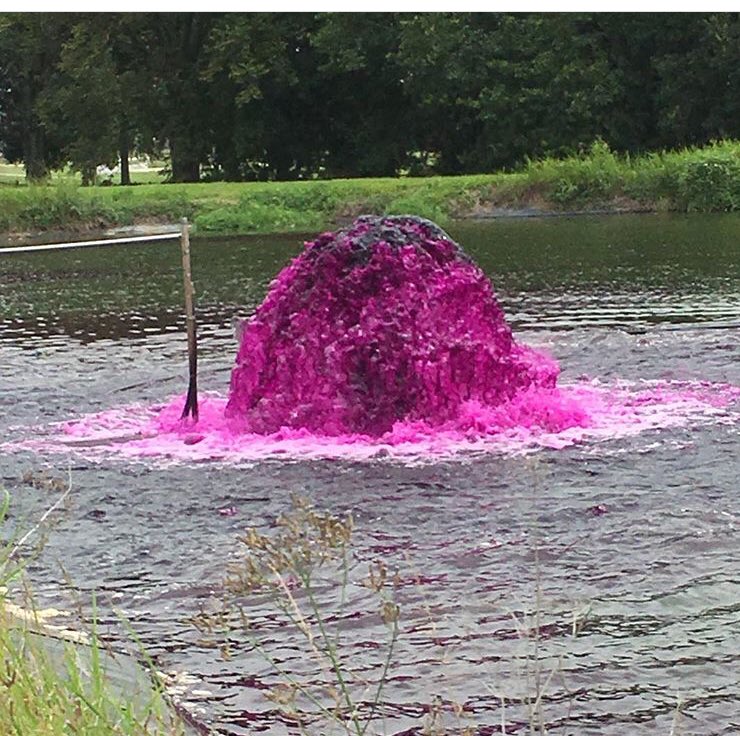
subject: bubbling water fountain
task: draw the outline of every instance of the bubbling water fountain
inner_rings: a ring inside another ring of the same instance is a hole
[[[341,231],[324,233],[306,247],[305,251],[281,272],[256,314],[244,325],[226,412],[228,417],[248,431],[267,434],[283,427],[302,428],[329,435],[360,433],[377,437],[389,431],[399,421],[422,421],[434,427],[454,420],[473,403],[495,407],[532,387],[554,388],[558,372],[557,364],[547,356],[516,343],[486,275],[443,230],[430,221],[411,216],[363,217]]]
[[[241,325],[240,343],[228,396],[212,392],[200,397],[198,419],[183,418],[181,395],[155,405],[132,404],[113,408],[34,431],[32,437],[0,445],[0,450],[77,451],[89,456],[114,454],[130,458],[158,458],[168,462],[217,460],[236,463],[278,456],[370,459],[386,454],[418,461],[472,452],[523,452],[537,447],[562,448],[589,440],[603,441],[686,424],[737,421],[738,386],[700,381],[645,381],[604,384],[595,378],[568,384],[558,380],[559,367],[553,358],[516,342],[485,274],[444,231],[430,221],[410,216],[362,216],[345,229],[320,235],[279,274],[255,314]]]

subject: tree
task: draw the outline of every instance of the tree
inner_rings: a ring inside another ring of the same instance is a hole
[[[702,144],[716,137],[738,137],[740,133],[740,13],[715,13],[711,14],[683,14],[672,17],[659,37],[658,52],[653,62],[657,78],[656,103],[657,128],[661,145],[675,145]]]
[[[233,180],[388,175],[401,171],[456,173],[515,167],[530,157],[571,153],[601,137],[614,150],[632,152],[704,142],[716,137],[740,135],[740,19],[737,13],[682,14],[660,13],[230,13],[60,14],[39,13],[0,15],[0,150],[11,161],[24,161],[29,179],[43,179],[50,168],[69,162],[91,183],[96,165],[121,159],[121,183],[128,183],[129,151],[169,147],[172,181],[198,181],[202,167],[209,176]]]
[[[171,163],[171,180],[175,182],[191,182],[200,180],[200,164],[206,160],[210,149],[209,129],[213,114],[211,90],[202,75],[206,61],[207,41],[217,15],[209,13],[151,13],[143,19],[152,42],[144,62],[151,87],[155,133],[161,142],[169,144]]]
[[[311,44],[316,49],[323,115],[322,125],[327,133],[327,167],[331,175],[392,176],[409,163],[409,156],[416,146],[414,111],[404,90],[402,70],[397,61],[400,25],[400,15],[393,13],[333,13],[318,15],[318,27],[311,35]]]
[[[282,14],[259,13],[255,14],[225,14],[216,18],[208,40],[208,51],[201,77],[214,93],[213,140],[211,163],[216,172],[228,179],[253,178],[290,178],[292,169],[299,165],[305,126],[297,126],[292,130],[286,130],[283,99],[292,95],[300,95],[298,74],[292,58],[305,50],[306,32],[303,24],[311,15],[290,13]]]
[[[619,89],[594,35],[586,31],[579,16],[558,14],[438,13],[403,17],[398,60],[403,68],[404,88],[420,118],[420,144],[424,149],[437,152],[440,172],[455,173],[512,166],[529,156],[562,153],[605,133],[610,107]]]
[[[157,123],[157,110],[153,80],[146,62],[152,52],[154,36],[146,15],[127,13],[97,14],[93,16],[97,22],[108,23],[111,29],[109,34],[111,54],[118,81],[117,89],[118,147],[121,170],[121,184],[130,184],[129,157],[132,149],[142,153],[153,153],[156,147],[154,142]]]
[[[61,142],[44,125],[38,113],[38,99],[54,74],[63,44],[69,34],[70,20],[65,14],[43,13],[17,14],[0,16],[0,101],[3,129],[0,139],[3,155],[11,162],[20,161],[24,162],[27,180],[36,181],[45,179],[50,169],[60,165],[63,160]]]
[[[63,46],[56,72],[40,95],[38,113],[46,128],[55,131],[58,137],[65,142],[63,149],[65,157],[82,176],[83,185],[94,184],[97,166],[103,164],[114,165],[117,157],[119,124],[117,110],[120,81],[111,55],[109,33],[82,20],[73,27],[69,40]]]
[[[410,125],[398,71],[390,55],[397,38],[397,22],[395,14],[263,14],[230,14],[218,18],[211,33],[204,78],[220,90],[218,105],[222,134],[215,135],[213,164],[226,177],[293,179],[316,176],[394,175],[408,156]]]

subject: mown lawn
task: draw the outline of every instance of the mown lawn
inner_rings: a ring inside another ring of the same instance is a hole
[[[66,228],[80,229],[150,222],[175,222],[184,216],[193,220],[200,233],[226,234],[231,233],[313,231],[331,227],[360,213],[422,215],[443,224],[447,219],[494,213],[498,209],[532,208],[547,211],[586,211],[596,209],[619,211],[654,210],[691,212],[734,211],[740,209],[740,141],[721,141],[704,147],[654,153],[634,158],[613,153],[604,143],[595,143],[587,152],[570,158],[535,160],[518,172],[443,177],[358,179],[247,183],[142,184],[138,186],[81,187],[71,178],[59,178],[46,186],[0,186],[0,230],[17,231]]]

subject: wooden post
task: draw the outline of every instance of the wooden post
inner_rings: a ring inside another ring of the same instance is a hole
[[[198,417],[197,372],[197,351],[196,324],[194,310],[194,289],[192,279],[190,253],[189,226],[187,218],[182,218],[181,223],[181,245],[183,269],[185,304],[188,345],[189,369],[189,382],[187,396],[181,419],[185,419],[190,414],[197,423]]]

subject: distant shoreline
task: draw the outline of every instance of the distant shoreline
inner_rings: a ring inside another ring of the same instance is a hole
[[[548,159],[532,163],[522,172],[451,176],[320,180],[281,182],[209,182],[185,184],[144,184],[132,186],[82,187],[66,180],[45,186],[0,186],[0,239],[8,243],[50,237],[110,231],[151,233],[169,230],[184,217],[190,218],[197,236],[224,235],[308,233],[339,227],[360,214],[416,214],[443,224],[458,220],[475,220],[661,212],[740,212],[740,142],[724,141],[701,148],[651,154],[633,159],[612,153],[605,144],[594,145],[587,154],[564,159]]]
[[[97,227],[82,224],[58,229],[27,231],[0,232],[0,253],[4,247],[62,242],[68,242],[73,238],[82,240],[131,236],[157,235],[177,231],[180,226],[175,222],[165,224],[156,221],[150,222],[142,221],[137,224],[107,227]],[[579,217],[590,217],[658,214],[656,209],[589,209],[569,211],[557,211],[535,210],[530,208],[508,209],[497,208],[489,213],[480,212],[447,220],[447,226],[456,222],[490,222],[498,220],[512,220],[553,219]],[[353,218],[344,218],[333,223],[329,223],[322,227],[304,231],[298,230],[249,232],[243,233],[235,232],[201,231],[195,230],[193,236],[199,239],[208,238],[223,238],[244,236],[287,235],[294,233],[298,235],[310,235],[325,229],[337,229],[349,224]]]

